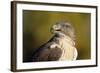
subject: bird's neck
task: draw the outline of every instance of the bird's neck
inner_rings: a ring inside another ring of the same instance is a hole
[[[56,37],[60,38],[60,40],[65,41],[69,43],[71,45],[75,46],[75,43],[73,39],[72,39],[68,36],[64,34],[60,33],[61,34],[55,34]],[[58,41],[60,42],[62,41]]]

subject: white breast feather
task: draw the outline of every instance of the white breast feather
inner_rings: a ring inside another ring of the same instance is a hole
[[[77,50],[74,46],[76,44],[67,37],[67,38],[62,37],[64,38],[60,39],[60,46],[63,52],[60,59],[58,60],[64,60],[62,61],[67,60],[76,60],[77,56]],[[73,43],[74,45],[72,45]]]

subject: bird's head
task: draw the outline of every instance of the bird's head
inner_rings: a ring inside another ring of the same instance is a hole
[[[52,26],[51,31],[53,33],[60,36],[64,36],[62,35],[68,36],[74,40],[75,40],[75,35],[73,26],[69,23],[67,22],[60,22],[56,23],[56,24]]]

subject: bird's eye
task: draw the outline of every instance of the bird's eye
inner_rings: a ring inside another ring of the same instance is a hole
[[[61,26],[65,27],[69,27],[70,26],[64,24]]]

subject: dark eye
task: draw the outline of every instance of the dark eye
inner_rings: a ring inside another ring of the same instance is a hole
[[[67,28],[71,26],[67,25],[63,25],[63,27],[66,27]]]

